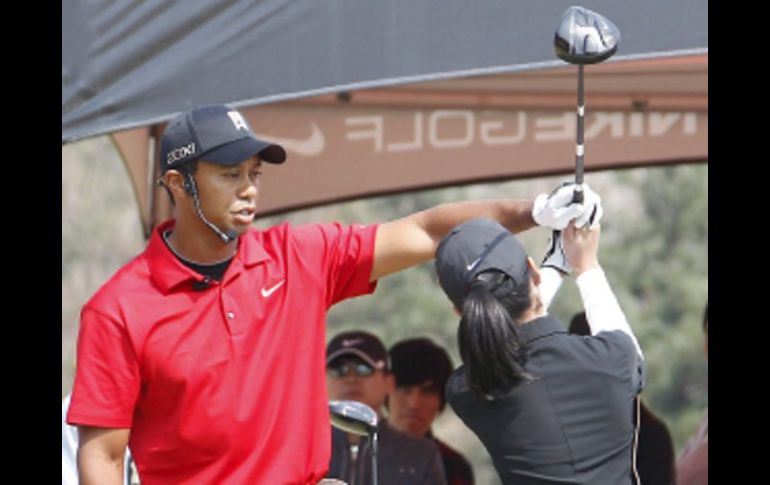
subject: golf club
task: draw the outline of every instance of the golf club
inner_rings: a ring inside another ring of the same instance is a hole
[[[377,429],[378,417],[375,411],[369,406],[361,402],[349,400],[334,400],[329,402],[329,406],[332,425],[342,430],[356,435],[369,436],[372,450],[372,484],[377,485],[378,481],[377,466]]]
[[[616,52],[620,37],[619,31],[615,25],[600,14],[579,6],[571,6],[562,15],[555,33],[554,44],[556,55],[563,60],[569,63],[578,65],[576,162],[575,177],[576,187],[573,196],[573,202],[582,203],[584,196],[582,187],[584,170],[584,116],[585,112],[584,95],[584,65],[599,63],[609,58]]]

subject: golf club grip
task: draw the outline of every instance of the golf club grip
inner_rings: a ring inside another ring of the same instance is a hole
[[[584,200],[584,194],[582,190],[576,188],[573,192],[572,204],[573,203],[582,203]]]

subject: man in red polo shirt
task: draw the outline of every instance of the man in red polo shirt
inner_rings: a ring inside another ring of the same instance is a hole
[[[77,370],[67,422],[80,428],[78,463],[81,484],[120,484],[124,451],[130,447],[143,484],[217,483],[254,484],[315,483],[323,477],[329,463],[331,441],[325,379],[325,315],[330,306],[346,298],[372,293],[379,278],[432,258],[438,242],[453,227],[466,219],[489,216],[516,233],[541,224],[559,230],[576,217],[581,225],[601,216],[600,198],[586,187],[584,204],[571,204],[573,187],[565,186],[531,200],[507,200],[445,204],[379,225],[322,224],[291,226],[285,223],[262,231],[252,227],[257,207],[261,163],[284,163],[284,148],[258,139],[239,112],[222,105],[207,105],[181,113],[168,123],[160,144],[161,182],[174,202],[174,218],[156,227],[145,250],[113,275],[83,307],[78,341]]]

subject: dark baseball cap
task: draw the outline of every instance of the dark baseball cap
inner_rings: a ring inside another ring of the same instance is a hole
[[[390,361],[389,356],[385,347],[381,340],[373,334],[363,331],[347,331],[336,335],[328,344],[326,350],[326,364],[328,365],[336,359],[342,356],[351,355],[359,358],[376,369],[389,371],[390,367]]]
[[[435,266],[439,282],[443,290],[456,307],[460,309],[469,290],[470,284],[478,274],[492,269],[507,273],[517,287],[527,276],[527,254],[522,245],[511,232],[497,222],[489,219],[472,219],[456,226],[439,243],[436,253]]]
[[[208,162],[224,165],[236,165],[258,154],[261,160],[270,163],[283,163],[287,157],[283,147],[258,139],[241,113],[224,105],[203,105],[178,114],[168,123],[161,140],[160,161],[160,169],[161,173],[195,160],[202,159]]]

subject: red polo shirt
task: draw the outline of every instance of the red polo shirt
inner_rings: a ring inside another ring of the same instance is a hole
[[[162,231],[174,226],[172,220],[156,228],[144,252],[120,269],[83,307],[78,341],[77,370],[67,422],[110,428],[132,428],[129,444],[144,485],[176,483],[252,483],[256,484],[315,483],[323,477],[330,460],[330,429],[325,378],[325,313],[332,304],[347,298],[373,292],[376,284],[370,283],[376,226],[311,225],[294,227],[285,224],[265,230],[252,230],[240,237],[238,251],[220,283],[196,292],[191,284],[202,277],[180,263],[161,239]]]

